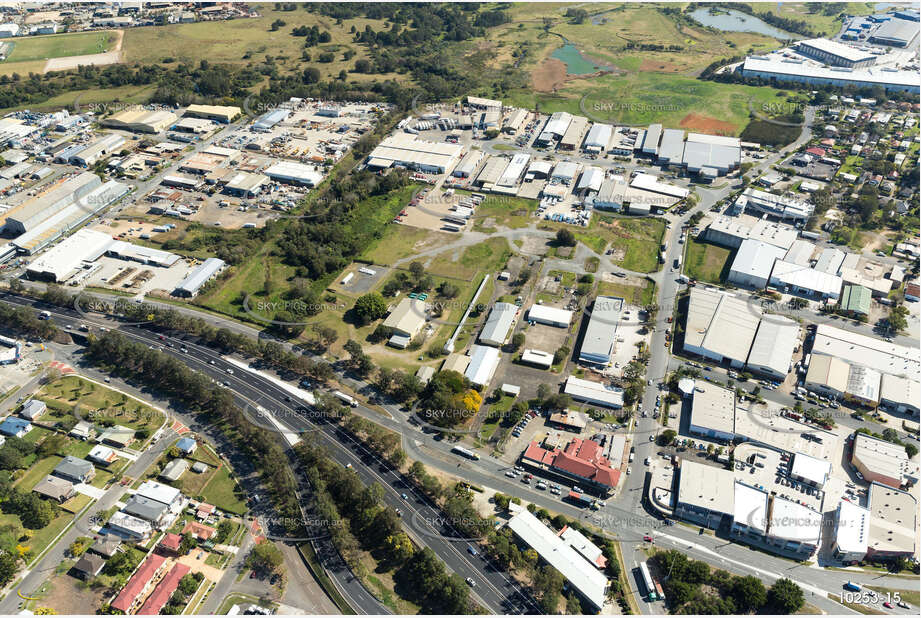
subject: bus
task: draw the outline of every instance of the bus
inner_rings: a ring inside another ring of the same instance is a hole
[[[442,229],[443,229],[450,232],[460,232],[462,228],[459,226],[451,224],[445,224]]]
[[[480,458],[478,454],[465,448],[461,446],[455,446],[452,448],[452,452],[463,456],[469,459],[474,460],[479,460]]]
[[[655,601],[659,598],[646,562],[642,562],[639,566],[642,575],[644,586],[645,586],[649,601]]]

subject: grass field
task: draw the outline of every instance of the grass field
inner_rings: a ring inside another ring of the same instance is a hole
[[[41,36],[18,37],[14,39],[4,39],[3,42],[12,42],[14,46],[12,51],[4,62],[11,63],[42,61],[52,58],[86,55],[106,52],[111,44],[116,40],[117,33],[110,31],[68,34],[60,34]]]
[[[601,282],[598,287],[597,294],[600,295],[611,296],[623,298],[629,304],[639,306],[643,306],[653,304],[655,297],[655,285],[652,281],[645,280],[643,286],[636,286],[618,282]]]
[[[837,33],[842,22],[836,19],[836,15],[824,15],[821,4],[815,3],[820,9],[813,14],[809,7],[814,3],[802,2],[760,3],[745,3],[754,8],[757,13],[768,12],[781,17],[807,21],[820,35],[832,35]],[[868,15],[875,12],[875,1],[865,3],[841,3],[840,12],[852,15]]]
[[[466,248],[457,260],[453,252],[442,254],[433,258],[426,269],[430,274],[463,279],[468,281],[476,278],[479,282],[478,273],[498,271],[506,262],[511,254],[507,239],[500,237],[490,238],[485,241]]]
[[[687,245],[684,271],[690,278],[707,282],[718,283],[724,280],[728,273],[734,251],[707,242],[700,242],[693,238],[688,238]]]
[[[229,468],[224,464],[212,477],[203,490],[203,496],[207,502],[226,512],[241,515],[247,512],[246,502],[235,495],[235,490],[239,488],[231,476]]]
[[[448,244],[456,239],[456,236],[443,232],[403,225],[390,225],[386,229],[381,239],[366,249],[359,257],[363,260],[382,265],[391,265],[398,260],[402,259],[419,252]]]

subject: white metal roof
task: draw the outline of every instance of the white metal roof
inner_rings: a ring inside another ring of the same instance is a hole
[[[773,507],[771,513],[769,532],[771,537],[788,541],[818,545],[821,536],[822,522],[822,514],[804,505],[776,496],[773,500]]]
[[[481,332],[479,339],[482,343],[494,345],[502,345],[507,338],[515,317],[518,311],[518,307],[510,303],[501,302],[494,305]]]
[[[54,276],[54,281],[62,281],[80,267],[83,261],[96,259],[106,251],[107,247],[114,242],[111,236],[104,233],[84,228],[79,230],[33,261],[28,267],[29,272]]]
[[[882,373],[903,376],[918,381],[921,377],[921,351],[917,348],[908,347],[829,325],[821,324],[817,328],[813,352],[838,357],[850,363],[868,366]]]
[[[821,251],[815,265],[814,269],[818,271],[833,275],[837,275],[846,256],[846,253],[835,247],[827,247]]]
[[[730,514],[734,512],[735,497],[734,478],[734,473],[724,468],[701,464],[690,459],[682,459],[681,463],[678,490],[678,503],[705,509],[719,513]]]
[[[880,393],[880,400],[892,402],[897,404],[908,405],[912,406],[916,408],[921,404],[921,385],[918,381],[888,374],[883,374],[881,382]]]
[[[842,551],[846,553],[862,554],[866,553],[869,539],[870,527],[870,511],[850,501],[840,500],[837,511],[837,521],[835,533],[835,544]]]
[[[585,168],[581,176],[577,185],[577,190],[586,190],[597,191],[600,189],[605,176],[604,171],[596,167],[590,166]]]
[[[522,509],[508,521],[509,528],[524,542],[536,551],[540,557],[556,569],[584,597],[599,609],[604,606],[608,581],[601,571],[587,567],[585,559],[567,543],[555,534],[526,509]]]
[[[691,290],[685,335],[685,346],[695,347],[723,357],[743,362],[747,359],[761,316],[760,308],[737,297],[697,286]]]
[[[499,352],[497,348],[487,346],[473,345],[470,354],[470,362],[465,373],[466,377],[474,384],[478,386],[485,386],[490,382],[499,363]]]
[[[735,480],[734,491],[734,521],[744,525],[763,534],[767,531],[768,495],[763,491]]]
[[[595,403],[615,408],[619,408],[623,406],[623,390],[613,387],[609,387],[603,384],[570,376],[567,379],[563,392],[578,400]]]
[[[589,131],[586,137],[584,144],[585,148],[596,148],[605,149],[610,141],[613,131],[613,127],[607,124],[595,123]]]
[[[827,39],[821,38],[817,38],[798,42],[798,46],[804,46],[837,56],[851,62],[855,62],[867,60],[875,58],[874,55],[847,45]]]
[[[497,182],[498,185],[510,187],[517,185],[522,175],[525,171],[531,158],[529,154],[523,153],[517,153],[512,159]]]
[[[814,79],[833,80],[837,83],[867,84],[884,86],[889,85],[901,87],[913,87],[916,91],[921,85],[917,71],[901,70],[885,70],[879,67],[866,69],[837,69],[817,66],[813,64],[802,62],[785,62],[775,57],[765,58],[747,57],[742,66],[743,73],[750,72],[769,74],[782,79],[786,76]]]
[[[834,297],[839,295],[843,282],[840,276],[829,274],[782,260],[777,260],[771,275],[772,282],[778,285],[787,285]]]
[[[528,319],[540,322],[548,322],[556,324],[570,324],[572,320],[572,311],[546,305],[533,304],[528,310]]]
[[[138,488],[136,492],[137,495],[165,504],[170,505],[181,495],[180,490],[158,482],[149,480],[142,483]]]
[[[195,294],[202,285],[206,282],[224,266],[225,262],[217,258],[208,258],[191,272],[186,277],[175,289]]]
[[[723,433],[733,434],[735,422],[735,399],[734,392],[705,382],[701,382],[695,385],[691,407],[690,425]]]
[[[830,473],[831,465],[829,461],[816,458],[806,454],[800,453],[795,453],[791,470],[792,474],[796,477],[804,479],[813,483],[820,487],[824,485],[828,478]]]
[[[653,192],[668,195],[677,198],[685,198],[690,194],[689,190],[667,183],[659,181],[658,177],[650,174],[639,174],[633,178],[630,184],[631,187]]]
[[[609,362],[615,339],[617,327],[623,307],[623,299],[614,297],[598,296],[594,302],[588,325],[585,330],[580,352],[580,359],[590,362],[605,364]]]
[[[294,181],[302,184],[315,186],[321,182],[323,178],[322,174],[318,172],[314,166],[307,165],[292,161],[283,160],[276,163],[266,169],[264,173],[271,178],[284,181]]]
[[[538,365],[548,368],[552,366],[553,354],[552,354],[538,350],[530,349],[525,349],[522,354],[521,361],[527,363]]]
[[[729,270],[738,275],[753,276],[768,282],[775,260],[784,258],[786,250],[757,240],[745,239],[741,244]]]
[[[794,352],[799,342],[799,327],[797,322],[779,315],[766,315],[761,320],[746,363],[751,367],[762,367],[783,375],[789,372]]]

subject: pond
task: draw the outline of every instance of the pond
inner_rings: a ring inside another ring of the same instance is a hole
[[[573,44],[568,43],[554,51],[550,56],[565,63],[567,68],[567,73],[573,75],[584,75],[594,73],[605,68],[590,61],[583,56]]]
[[[721,10],[716,14],[711,14],[710,8],[699,8],[689,13],[693,19],[706,26],[729,32],[747,32],[761,34],[783,40],[801,38],[796,35],[774,27],[758,18],[736,10]]]

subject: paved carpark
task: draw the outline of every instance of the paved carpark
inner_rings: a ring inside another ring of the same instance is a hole
[[[502,358],[490,386],[492,389],[499,388],[503,384],[508,384],[519,386],[521,390],[518,400],[525,401],[536,398],[538,386],[542,383],[553,385],[557,384],[561,379],[559,375],[540,368],[515,362],[511,359],[518,358],[520,354],[511,355],[506,353]]]
[[[344,271],[334,284],[330,284],[332,289],[351,295],[362,295],[372,290],[388,277],[391,271],[391,267],[358,263],[354,263]],[[350,272],[355,274],[348,283],[343,285],[342,281]],[[365,273],[359,272],[360,267],[375,271],[375,274],[371,275]]]
[[[521,332],[525,334],[526,342],[523,348],[538,350],[553,354],[564,345],[569,334],[569,329],[536,323],[532,325],[528,324],[526,320],[523,319]]]
[[[149,265],[134,261],[105,256],[99,258],[95,263],[102,267],[84,282],[88,285],[138,294],[145,294],[153,290],[165,290],[171,293],[195,266],[187,260],[180,260],[168,268]],[[147,281],[134,286],[124,286],[131,283],[139,274],[149,271],[151,276]],[[113,284],[112,280],[120,273],[130,269],[134,270]]]

